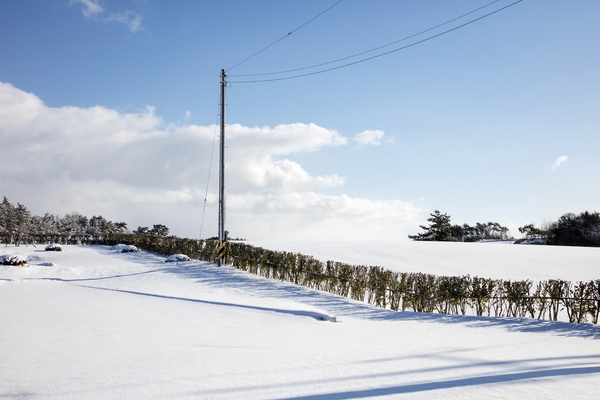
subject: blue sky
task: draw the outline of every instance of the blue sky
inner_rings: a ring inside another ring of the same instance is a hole
[[[233,235],[254,239],[404,239],[417,232],[434,208],[449,213],[455,223],[496,221],[508,226],[517,237],[517,226],[557,219],[562,213],[599,210],[600,57],[600,3],[593,1],[555,1],[525,0],[498,13],[427,42],[361,64],[305,78],[254,84],[231,83],[227,90],[228,152],[228,228]],[[78,212],[127,222],[131,228],[163,223],[179,236],[198,237],[219,99],[219,74],[305,23],[338,1],[194,1],[24,0],[0,2],[0,143],[6,156],[0,162],[0,194],[29,206],[36,214]],[[355,54],[428,29],[487,4],[492,1],[427,1],[345,0],[257,56],[228,71],[232,82],[244,79],[233,74],[254,74],[298,68]],[[216,169],[213,165],[202,236],[216,233]],[[515,2],[500,0],[476,13],[411,40],[424,38]]]

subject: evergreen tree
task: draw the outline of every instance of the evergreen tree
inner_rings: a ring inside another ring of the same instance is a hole
[[[425,232],[414,235],[409,235],[408,237],[413,240],[420,241],[451,241],[455,240],[452,236],[452,226],[450,222],[451,216],[442,213],[438,210],[433,210],[435,211],[429,215],[432,216],[426,220],[432,223],[428,226],[420,225],[420,228],[424,230]]]
[[[14,232],[14,236],[15,244],[18,246],[23,242],[27,243],[27,241],[30,237],[31,215],[30,211],[23,205],[17,202],[17,206],[14,210],[15,228]]]
[[[95,240],[100,240],[105,234],[109,233],[110,226],[108,221],[104,217],[100,215],[101,216],[94,216],[89,220],[88,225],[87,231],[88,235]]]
[[[597,211],[592,213],[585,211],[578,215],[572,213],[568,213],[561,216],[557,222],[553,224],[550,230],[550,244],[557,245],[582,246],[600,246],[600,215]]]
[[[167,226],[160,224],[154,224],[152,229],[148,232],[151,234],[156,236],[165,237],[169,235],[169,229]]]
[[[128,232],[127,223],[123,222],[118,222],[114,223],[114,228],[116,233],[126,233]]]
[[[138,226],[138,228],[132,232],[135,234],[147,234],[149,233],[149,229],[148,227],[144,227]]]
[[[81,243],[81,239],[86,235],[88,227],[88,218],[77,212],[73,212],[66,215],[59,220],[59,232],[63,235],[69,240],[76,241],[77,243]]]
[[[15,209],[13,205],[9,201],[6,197],[3,197],[3,201],[0,207],[0,233],[2,234],[3,240],[7,245],[13,243],[16,232],[17,225]]]
[[[463,240],[464,242],[464,237],[466,233],[465,225],[468,227],[469,226],[465,224],[464,225],[452,225],[451,230],[451,236],[457,240],[462,242]]]
[[[534,224],[528,224],[523,226],[518,228],[518,229],[520,233],[525,235],[526,238],[531,239],[540,238],[544,238],[548,237],[549,232],[536,228]]]

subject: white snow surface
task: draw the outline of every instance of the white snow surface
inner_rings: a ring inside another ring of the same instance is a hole
[[[0,266],[0,398],[65,399],[197,399],[272,399],[429,398],[451,399],[478,398],[597,398],[600,378],[600,328],[596,325],[516,319],[395,312],[376,308],[344,298],[202,262],[164,263],[164,257],[145,252],[121,253],[102,246],[63,246],[63,252],[48,252],[30,247],[11,247],[9,251],[28,258],[29,267]],[[557,248],[523,247],[494,244],[475,244],[469,249],[461,244],[455,247],[439,246],[439,253],[412,249],[413,268],[427,267],[432,260],[440,261],[426,272],[439,273],[440,268],[454,269],[447,274],[468,273],[493,277],[544,277],[537,267],[548,265],[552,273],[564,278],[595,273],[598,263],[585,264],[595,271],[566,267],[560,271],[554,258],[588,260],[590,249]],[[332,243],[317,256],[332,254],[352,258],[352,249],[372,265],[394,258],[393,250],[368,253],[363,247],[341,244],[337,251]],[[474,260],[478,254],[489,261],[461,266],[461,260]],[[509,248],[505,262],[489,260],[502,256],[501,248]],[[518,262],[518,252],[539,252]],[[510,265],[503,272],[492,270],[500,265]],[[278,246],[273,243],[261,243],[269,249]],[[336,316],[337,323],[328,322],[328,316]],[[299,244],[307,254],[310,246]],[[347,259],[355,265],[364,261]]]
[[[378,266],[398,272],[419,272],[446,276],[471,275],[485,278],[519,280],[528,279],[536,281],[550,279],[565,279],[573,282],[600,279],[600,248],[514,244],[510,242],[477,242],[473,243],[404,241],[400,242],[351,241],[345,242],[323,242],[249,241],[248,244],[273,250],[299,252],[324,261],[329,260],[349,263],[355,265],[367,265]]]

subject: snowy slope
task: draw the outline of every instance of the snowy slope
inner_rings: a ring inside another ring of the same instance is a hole
[[[375,265],[399,272],[419,272],[440,275],[468,275],[487,278],[519,280],[524,279],[540,280],[551,279],[563,279],[572,281],[600,279],[600,248],[556,246],[524,245],[517,245],[507,242],[460,243],[452,242],[416,242],[412,241],[390,242],[322,242],[250,241],[249,244],[273,250],[300,252],[322,260],[330,260],[344,262],[356,265]]]
[[[2,248],[1,253],[22,254],[31,260],[29,267],[0,267],[0,398],[68,399],[143,398],[286,398],[295,399],[368,398],[380,396],[403,398],[596,398],[600,373],[600,327],[517,319],[480,318],[404,312],[400,313],[377,309],[343,298],[249,275],[231,268],[202,263],[164,263],[164,258],[143,252],[122,254],[105,247],[63,246],[63,252],[52,253],[30,248]],[[339,322],[333,323],[320,320],[334,314]]]

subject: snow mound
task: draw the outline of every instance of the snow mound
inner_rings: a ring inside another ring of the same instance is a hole
[[[52,243],[45,247],[45,251],[62,251],[62,248],[60,244]]]
[[[121,250],[122,253],[131,252],[138,252],[139,250],[138,248],[132,245],[128,245],[124,247]]]
[[[3,265],[20,266],[24,266],[28,263],[27,262],[26,258],[20,255],[0,255],[0,264]]]
[[[187,261],[191,261],[190,257],[186,256],[188,255],[180,254],[173,254],[166,258],[165,262],[176,262],[180,261],[183,262]]]
[[[121,244],[117,244],[112,247],[113,250],[117,250],[123,253],[130,252],[138,252],[139,250],[136,246],[130,245]]]

